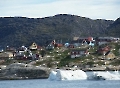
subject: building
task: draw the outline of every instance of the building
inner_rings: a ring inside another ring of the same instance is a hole
[[[98,54],[100,54],[104,55],[109,51],[112,49],[108,46],[103,46],[105,47],[99,47],[98,52]]]
[[[49,44],[46,48],[46,49],[51,50],[53,50],[55,48],[53,44]]]
[[[106,44],[112,42],[118,42],[119,40],[119,38],[111,37],[99,37],[97,38],[96,39],[96,44],[100,46],[101,45]]]
[[[110,51],[108,51],[105,55],[105,59],[114,59],[115,57],[114,53],[113,53]]]
[[[35,42],[28,48],[31,50],[37,50],[38,47],[36,43]]]
[[[72,50],[70,56],[71,54],[71,58],[75,58],[88,55],[89,53],[87,49],[74,49]]]
[[[76,47],[80,47],[82,45],[90,46],[94,46],[95,41],[93,37],[80,38],[76,37],[75,37],[73,41],[71,41],[71,44],[75,45]]]

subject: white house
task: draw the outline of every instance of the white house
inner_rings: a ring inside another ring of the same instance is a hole
[[[76,50],[75,49],[71,51],[71,58],[75,58],[88,55],[90,53],[86,50],[88,49],[84,49]]]

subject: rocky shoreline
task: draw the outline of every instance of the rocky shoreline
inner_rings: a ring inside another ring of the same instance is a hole
[[[0,71],[0,80],[15,80],[20,79],[18,80],[23,79],[39,79],[37,78],[42,79],[48,78],[50,71],[50,69],[48,68],[35,66],[23,64],[24,63],[15,63],[13,64],[12,64],[8,66],[5,68],[1,68]]]
[[[54,69],[44,67],[29,65],[28,65],[21,63],[13,63],[15,64],[7,65],[9,66],[2,68],[4,67],[1,67],[0,72],[0,80],[16,80],[31,79],[46,79],[48,78],[51,71],[52,70]],[[113,71],[117,70],[120,71],[120,66],[113,67],[111,66],[106,66],[108,67],[103,66],[101,67],[85,68],[71,68],[73,69],[69,68],[59,68],[62,69],[71,70],[80,69],[84,71]]]

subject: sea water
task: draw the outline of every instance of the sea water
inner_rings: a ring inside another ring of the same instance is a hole
[[[80,80],[74,81],[76,80],[72,81],[51,81],[47,79],[34,79],[30,80],[4,80],[0,81],[0,88],[120,88],[120,80]]]

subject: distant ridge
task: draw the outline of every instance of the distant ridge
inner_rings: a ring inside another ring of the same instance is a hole
[[[108,27],[108,35],[115,36],[116,37],[120,37],[120,16],[119,18],[115,20],[115,22]]]
[[[113,30],[111,28],[114,28],[115,23],[117,20],[115,22],[112,20],[107,20],[99,19],[93,20],[89,18],[79,16],[75,15],[65,14],[56,14],[58,15],[42,18],[36,18],[18,17],[1,17],[0,20],[0,45],[4,46],[8,45],[15,46],[27,45],[28,47],[32,42],[36,42],[38,44],[42,46],[43,45],[49,40],[55,39],[58,40],[63,40],[63,42],[68,41],[69,41],[75,36],[83,37],[90,36],[96,37],[97,36],[107,36],[112,34],[108,33]],[[110,31],[109,30],[110,28]]]

